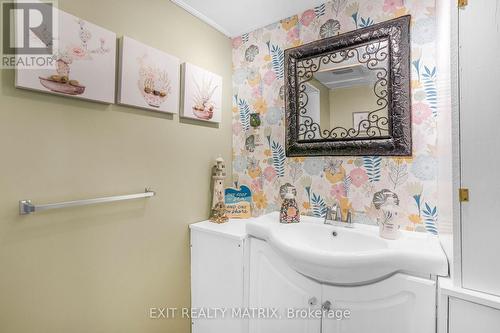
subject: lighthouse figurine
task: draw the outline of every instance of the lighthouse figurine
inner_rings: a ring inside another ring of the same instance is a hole
[[[228,218],[226,214],[226,206],[224,200],[224,179],[226,178],[226,174],[224,161],[222,157],[216,158],[216,163],[213,169],[212,179],[213,183],[213,197],[211,213],[210,217],[210,221],[218,224],[227,222]]]

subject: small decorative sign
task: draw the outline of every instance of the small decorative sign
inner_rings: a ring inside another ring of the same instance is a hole
[[[251,210],[252,194],[250,189],[247,186],[243,185],[238,189],[234,188],[225,188],[225,201],[227,212],[227,216],[231,218],[251,218]]]

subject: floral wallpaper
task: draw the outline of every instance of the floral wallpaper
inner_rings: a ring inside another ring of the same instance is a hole
[[[398,195],[402,212],[399,223],[402,229],[436,234],[439,209],[437,202],[437,171],[438,167],[437,148],[437,100],[435,54],[435,0],[335,0],[326,3],[232,40],[233,48],[233,163],[234,181],[236,185],[248,185],[253,193],[253,215],[258,215],[278,210],[281,204],[281,195],[291,185],[297,189],[297,201],[302,214],[322,216],[327,207],[338,201],[344,210],[353,209],[355,222],[375,223],[375,211],[371,202],[374,193],[383,189],[389,189]],[[286,158],[284,148],[284,50],[288,48],[367,26],[407,14],[412,14],[411,42],[412,46],[412,110],[413,156],[408,158],[376,157],[344,157]]]

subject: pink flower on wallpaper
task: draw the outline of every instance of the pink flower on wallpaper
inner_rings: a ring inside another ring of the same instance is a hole
[[[342,183],[338,183],[340,184],[333,185],[330,192],[332,196],[333,196],[338,200],[339,200],[347,195],[346,194],[344,186]]]
[[[387,12],[394,11],[404,6],[404,0],[384,0],[383,10]]]
[[[368,177],[365,170],[361,168],[356,168],[352,170],[349,175],[351,179],[352,184],[357,187],[359,187],[366,183],[368,179]]]
[[[232,45],[234,49],[238,49],[243,43],[242,37],[235,37],[237,38],[233,38],[232,43]]]
[[[265,168],[264,173],[264,178],[269,182],[271,182],[275,179],[277,175],[276,171],[273,166],[269,166]]]
[[[270,85],[275,81],[276,77],[274,71],[270,70],[265,73],[263,80],[266,85]]]
[[[260,85],[255,85],[257,86],[253,87],[252,92],[252,98],[257,99],[261,97],[262,90],[261,89]]]
[[[261,192],[262,190],[262,183],[260,179],[255,179],[251,181],[250,186],[251,189],[253,193]]]
[[[297,40],[299,39],[299,31],[298,27],[296,27],[292,29],[287,33],[287,41],[288,43],[292,43]]]
[[[432,111],[428,105],[424,103],[420,102],[419,103],[415,103],[412,107],[412,109],[413,123],[417,124],[421,124],[432,115]]]
[[[300,21],[306,27],[310,25],[312,21],[316,18],[316,14],[315,14],[314,10],[311,9],[306,11],[302,14]]]

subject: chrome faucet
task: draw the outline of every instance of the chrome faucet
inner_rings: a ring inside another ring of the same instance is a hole
[[[324,224],[339,226],[350,228],[354,227],[352,220],[352,214],[351,209],[347,211],[346,219],[344,221],[342,218],[342,213],[341,208],[338,202],[336,202],[329,208],[327,208],[325,215]]]

